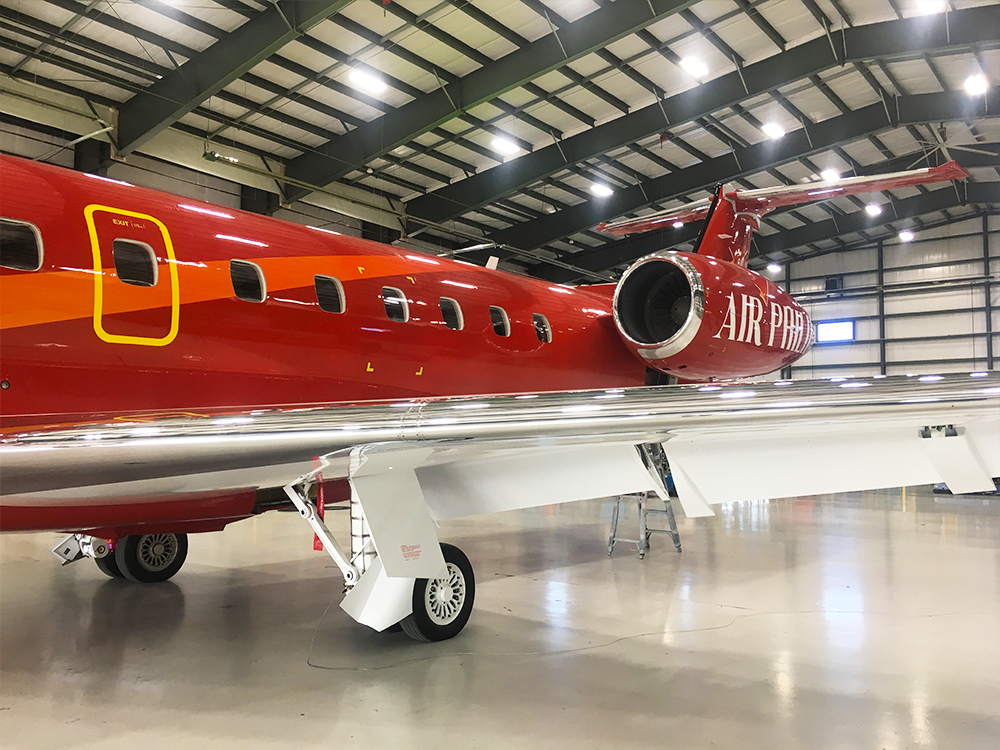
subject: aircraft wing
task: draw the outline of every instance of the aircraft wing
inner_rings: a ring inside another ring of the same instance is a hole
[[[737,202],[737,210],[752,212],[759,217],[780,206],[826,200],[852,194],[867,193],[966,178],[968,174],[957,162],[951,161],[940,166],[893,173],[819,181],[805,184],[725,192],[726,197]],[[626,219],[598,225],[597,229],[619,236],[663,228],[678,221],[684,223],[705,218],[712,200],[705,199],[679,207],[658,212],[634,219]]]
[[[434,399],[356,405],[316,406],[213,416],[174,416],[6,433],[0,441],[0,502],[4,506],[81,504],[97,497],[125,502],[195,491],[282,487],[312,470],[315,456],[325,461],[324,478],[345,477],[357,488],[366,483],[391,511],[394,491],[420,494],[432,517],[440,519],[662,488],[644,467],[634,446],[662,441],[687,515],[710,515],[709,503],[944,482],[957,492],[992,488],[991,477],[1000,475],[1000,372],[985,373],[682,386]]]

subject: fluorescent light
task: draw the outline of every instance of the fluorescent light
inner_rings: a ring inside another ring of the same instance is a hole
[[[761,129],[766,136],[771,139],[779,139],[785,135],[785,131],[778,123],[769,122],[764,124],[763,124]]]
[[[903,242],[909,242],[913,240],[914,236],[912,232],[908,230],[903,230],[899,232],[898,238]]]
[[[865,212],[871,217],[875,217],[879,216],[882,212],[882,208],[878,204],[872,203],[865,206]]]
[[[673,222],[672,226],[674,227],[672,228],[680,228],[684,226],[684,222],[679,220]]]
[[[819,343],[843,341],[849,341],[854,340],[854,321],[849,320],[847,321],[821,322],[816,324],[816,342]]]
[[[595,196],[602,197],[607,197],[613,194],[614,191],[606,185],[598,183],[594,183],[590,186],[590,190]]]
[[[976,96],[982,95],[986,93],[988,89],[988,81],[983,74],[969,76],[964,83],[964,88],[969,95]]]
[[[497,136],[491,141],[491,147],[496,151],[508,155],[512,155],[518,153],[521,149],[514,143],[504,138]]]
[[[835,181],[840,179],[841,175],[837,170],[831,169],[825,169],[820,173],[821,178],[825,181]]]
[[[680,62],[680,67],[694,77],[699,79],[707,76],[709,71],[706,65],[701,60],[688,57],[690,58],[683,58]]]
[[[778,264],[774,263],[767,264],[767,269],[770,273],[775,274],[782,272],[782,267]]]
[[[387,85],[380,79],[360,69],[352,69],[349,75],[349,79],[357,88],[370,93],[381,93],[387,89]]]
[[[916,12],[920,15],[927,15],[939,13],[945,11],[945,4],[944,0],[917,0],[916,5]]]

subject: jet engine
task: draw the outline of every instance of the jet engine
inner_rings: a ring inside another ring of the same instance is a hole
[[[742,266],[707,256],[665,250],[639,259],[623,275],[616,288],[613,303],[614,320],[628,347],[649,367],[686,380],[711,380],[769,373],[783,368],[803,355],[813,343],[813,329],[805,310],[773,282]]]

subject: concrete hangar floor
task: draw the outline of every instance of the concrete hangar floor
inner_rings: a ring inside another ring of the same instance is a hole
[[[684,552],[677,555],[666,536],[656,536],[645,561],[623,543],[609,560],[606,549],[611,502],[580,503],[447,523],[440,535],[468,552],[478,575],[477,611],[460,637],[440,644],[417,644],[402,633],[376,634],[354,623],[338,609],[340,577],[311,545],[306,528],[294,514],[274,513],[234,525],[222,533],[192,537],[187,565],[165,584],[138,586],[106,578],[86,559],[61,570],[49,553],[54,535],[8,535],[0,539],[0,740],[4,749],[43,748],[347,748],[995,748],[1000,734],[1000,498],[933,496],[928,487],[731,505],[711,519],[679,520]],[[638,528],[634,504],[619,531]]]

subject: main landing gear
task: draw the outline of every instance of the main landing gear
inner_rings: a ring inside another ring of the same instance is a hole
[[[150,583],[166,581],[178,572],[186,559],[188,547],[187,535],[182,533],[155,533],[124,536],[111,545],[103,540],[80,534],[73,534],[53,549],[53,553],[67,564],[83,557],[91,557],[102,572],[112,578],[119,578],[139,583]]]
[[[432,536],[421,537],[419,543],[400,543],[400,538],[394,535],[414,526],[416,513],[404,513],[406,499],[405,492],[394,492],[391,496],[396,505],[392,514],[382,514],[378,498],[365,500],[356,481],[351,502],[351,557],[343,551],[320,516],[310,491],[322,466],[284,487],[285,492],[322,542],[324,548],[342,572],[347,593],[341,607],[355,620],[380,632],[402,630],[413,639],[425,642],[436,642],[453,638],[466,626],[473,608],[475,596],[475,578],[469,558],[454,545],[438,543],[428,514],[426,520]],[[421,578],[407,577],[408,565],[417,560],[424,566],[418,570],[436,573],[443,570],[441,577]],[[377,533],[382,548],[388,555],[380,555],[374,539]],[[430,554],[439,545],[441,556]],[[417,504],[411,504],[409,510],[420,509]],[[401,558],[394,551],[399,550],[405,555]],[[405,519],[398,525],[396,518]]]

